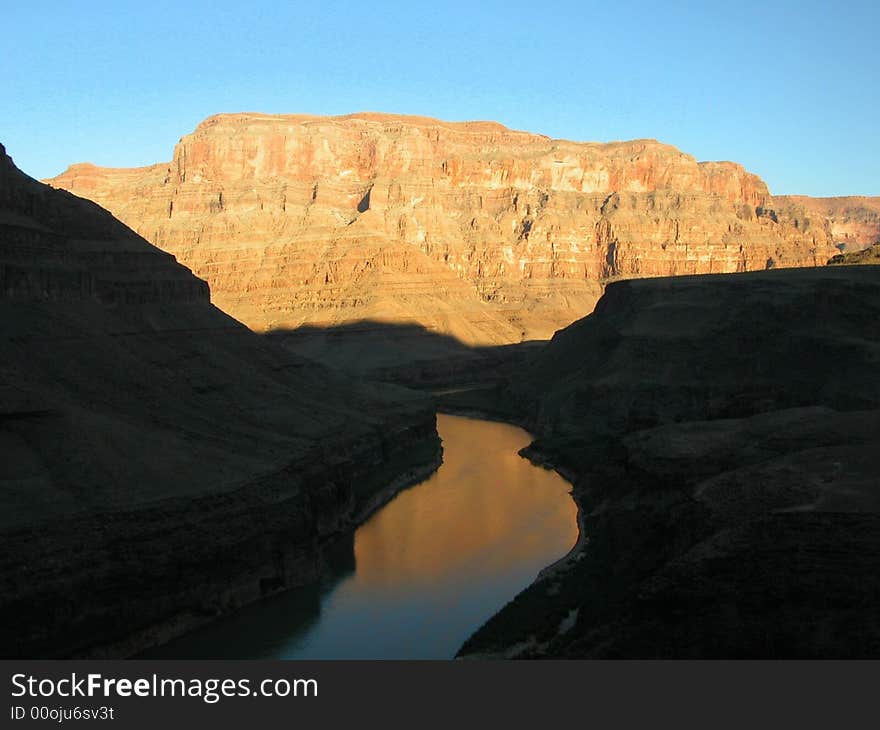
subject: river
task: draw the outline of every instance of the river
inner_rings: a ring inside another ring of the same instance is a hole
[[[532,465],[516,453],[532,439],[526,431],[506,424],[441,414],[437,423],[444,450],[443,464],[431,477],[399,494],[374,514],[331,554],[331,573],[322,584],[288,592],[257,603],[143,655],[148,658],[272,658],[295,659],[336,658],[451,658],[473,631],[535,579],[539,570],[566,554],[577,540],[576,507],[569,493],[571,486],[556,473]]]

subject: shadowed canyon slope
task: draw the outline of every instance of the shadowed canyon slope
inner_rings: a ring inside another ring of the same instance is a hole
[[[652,140],[607,143],[577,143],[511,130],[492,122],[447,123],[432,119],[366,113],[337,117],[226,114],[210,117],[177,144],[172,161],[136,169],[109,169],[78,163],[48,183],[95,200],[157,246],[172,253],[209,282],[216,304],[256,330],[336,325],[365,320],[411,324],[454,337],[466,345],[505,344],[546,337],[592,309],[605,281],[621,277],[727,272],[824,263],[834,254],[826,220],[812,218],[792,203],[778,213],[763,181],[732,162],[700,162],[674,148]]]
[[[99,652],[124,655],[270,592],[316,578],[321,569],[321,541],[349,527],[391,481],[436,464],[438,445],[430,399],[390,385],[357,385],[258,336],[210,304],[207,284],[93,203],[36,182],[16,169],[0,146],[0,337],[2,344],[0,404],[0,655],[40,657]]]
[[[615,657],[880,657],[880,629],[876,609],[880,595],[880,402],[880,266],[839,267],[627,281],[610,284],[592,315],[561,331],[512,378],[496,402],[503,414],[529,424],[538,436],[527,455],[570,474],[583,518],[584,546],[564,565],[531,587],[486,624],[464,647],[464,653],[540,656]],[[465,394],[455,394],[459,410],[467,406]],[[480,392],[483,409],[490,400]]]
[[[880,197],[854,196],[845,197],[813,198],[806,196],[776,196],[776,202],[783,211],[790,206],[789,215],[799,216],[799,210],[804,210],[811,219],[823,218],[828,221],[832,238],[835,245],[842,246],[844,251],[856,251],[880,242]]]

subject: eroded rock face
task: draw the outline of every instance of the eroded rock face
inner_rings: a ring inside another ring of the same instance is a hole
[[[123,656],[276,590],[313,580],[321,573],[321,541],[350,527],[391,482],[437,464],[438,447],[432,402],[423,395],[390,386],[356,384],[257,335],[210,304],[207,284],[93,203],[36,182],[17,170],[0,146],[0,528],[0,657],[35,657],[86,655]]]
[[[516,131],[491,122],[447,123],[431,119],[373,114],[327,117],[238,114],[211,116],[178,143],[171,162],[138,169],[108,169],[78,163],[48,183],[95,200],[160,248],[172,253],[209,282],[215,303],[256,330],[372,320],[417,324],[469,344],[500,344],[550,336],[555,330],[592,310],[606,280],[622,277],[727,272],[822,264],[834,253],[825,219],[815,220],[792,204],[780,213],[762,180],[729,162],[702,163],[672,147],[649,139],[608,144],[577,143]]]
[[[829,260],[828,264],[833,266],[838,265],[880,265],[880,242],[866,248],[854,251],[839,254],[833,257]]]
[[[778,207],[785,209],[790,205],[794,207],[789,213],[796,217],[798,207],[813,217],[820,216],[828,221],[833,242],[844,251],[858,251],[880,241],[880,198],[863,196],[816,198],[805,196],[776,196]]]

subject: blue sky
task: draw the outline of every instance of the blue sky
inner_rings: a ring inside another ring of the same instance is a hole
[[[517,128],[569,139],[598,141],[650,137],[673,144],[702,160],[731,159],[764,177],[773,193],[880,195],[880,3],[874,2],[616,2],[517,2],[404,2],[311,0],[307,2],[168,2],[164,0],[53,2],[4,2],[0,70],[0,139],[21,168],[35,177],[52,176],[78,160],[113,166],[134,166],[169,160],[176,141],[210,113],[241,111],[337,114],[368,110],[427,115],[449,120],[492,119]]]

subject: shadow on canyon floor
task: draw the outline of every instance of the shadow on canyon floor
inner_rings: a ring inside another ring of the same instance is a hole
[[[439,410],[517,421],[534,432],[537,440],[523,452],[537,462],[562,469],[572,481],[590,546],[518,596],[465,643],[463,655],[539,657],[864,657],[880,655],[880,638],[876,618],[880,500],[877,491],[880,392],[875,380],[880,282],[873,267],[834,267],[713,277],[643,280],[613,284],[593,315],[564,330],[550,343],[474,348],[416,326],[365,323],[276,334],[297,354],[327,361],[348,372],[432,390]]]
[[[470,346],[450,335],[430,330],[418,324],[363,320],[345,324],[325,327],[307,325],[294,329],[279,329],[266,332],[266,338],[279,343],[299,356],[318,361],[354,377],[389,382],[416,388],[437,389],[493,384],[502,380],[528,359],[530,355],[546,345],[546,340],[503,345]]]

